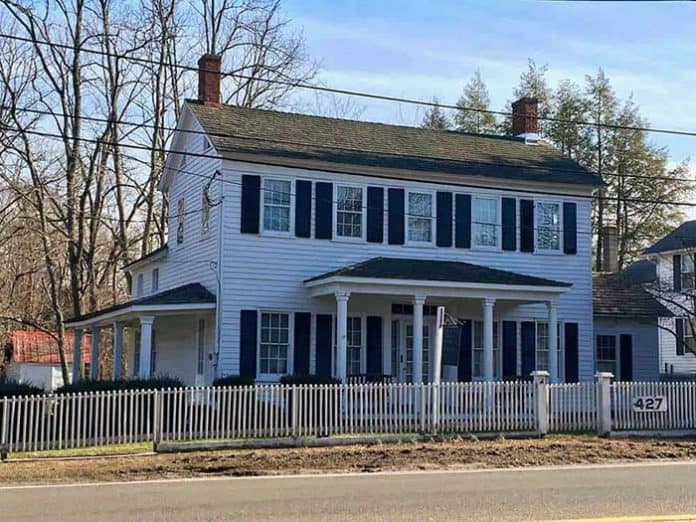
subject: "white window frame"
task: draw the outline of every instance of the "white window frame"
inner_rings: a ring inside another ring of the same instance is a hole
[[[620,368],[620,357],[619,336],[615,334],[604,334],[600,332],[596,332],[594,338],[593,347],[594,351],[595,369],[597,371],[608,371],[605,369],[600,370],[599,365],[600,360],[597,353],[598,347],[598,342],[600,337],[611,338],[614,340],[614,368],[612,372],[616,377]],[[602,361],[610,361],[607,359],[602,359]]]
[[[435,245],[436,226],[437,212],[435,196],[435,192],[431,190],[407,189],[406,193],[405,210],[404,214],[405,224],[405,233],[406,245],[413,246],[425,246],[430,247]],[[410,214],[410,194],[422,194],[429,195],[431,199],[431,224],[430,241],[419,241],[410,239],[410,217],[417,217]]]
[[[554,200],[540,199],[538,200],[534,200],[534,207],[533,211],[534,221],[534,239],[535,253],[550,254],[563,254],[563,232],[564,228],[563,215],[563,203],[559,200]],[[558,230],[558,249],[548,248],[541,248],[539,245],[539,225],[537,217],[537,210],[539,204],[550,205],[556,205],[558,208],[559,223]]]
[[[472,194],[471,209],[471,224],[472,228],[471,233],[471,245],[473,249],[488,250],[493,250],[497,251],[501,250],[502,226],[502,198],[496,195],[480,194]],[[477,221],[475,215],[475,210],[476,200],[486,200],[496,200],[496,221],[495,225],[496,237],[496,245],[481,245],[476,243],[476,227],[481,225]]]
[[[680,263],[681,287],[682,291],[687,290],[693,290],[695,286],[694,280],[696,268],[696,253],[687,251],[680,255]]]
[[[565,355],[564,336],[563,331],[564,329],[562,321],[557,321],[557,375],[559,379],[563,377],[565,373],[564,368]],[[535,369],[538,370],[550,371],[550,367],[540,368],[537,365],[539,348],[538,350],[539,340],[539,325],[545,325],[547,332],[547,349],[545,350],[547,355],[547,362],[551,360],[548,356],[550,351],[549,346],[548,330],[549,328],[547,320],[535,320]]]
[[[258,313],[257,338],[256,357],[256,380],[262,382],[278,382],[284,375],[292,375],[294,371],[294,312],[290,312],[286,310],[270,309],[260,309]],[[262,324],[262,318],[263,314],[283,314],[288,316],[288,337],[286,373],[261,373],[261,364]]]
[[[151,276],[151,293],[154,294],[158,292],[159,290],[159,267],[155,267],[152,269]]]
[[[295,207],[294,203],[295,185],[295,180],[287,177],[271,175],[272,176],[263,176],[261,179],[260,196],[260,217],[259,215],[261,233],[265,235],[284,237],[294,237],[294,233]],[[276,181],[287,182],[290,184],[289,221],[289,226],[287,231],[282,231],[266,229],[265,218],[265,190],[264,186],[266,181]]]
[[[359,242],[365,242],[366,240],[367,218],[366,189],[363,185],[341,182],[343,183],[334,183],[334,190],[335,196],[332,203],[333,209],[333,238],[338,241]],[[361,235],[358,237],[338,235],[338,192],[340,187],[349,188],[355,188],[360,189],[361,193],[362,206],[361,211]]]
[[[360,325],[360,334],[359,371],[357,375],[366,374],[366,324],[365,317],[361,315],[349,315],[348,320],[358,321]],[[351,344],[347,342],[346,359],[346,367],[347,375],[356,375],[350,372],[349,356]]]
[[[136,280],[136,297],[140,297],[144,296],[144,274],[141,272],[137,275]]]

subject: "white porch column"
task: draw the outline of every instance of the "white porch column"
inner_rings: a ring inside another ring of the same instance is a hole
[[[558,382],[558,346],[557,342],[558,338],[557,305],[555,301],[547,301],[548,315],[548,355],[549,367],[550,381],[552,384]]]
[[[483,372],[485,381],[489,382],[493,380],[494,376],[493,359],[493,331],[494,327],[493,322],[493,310],[495,302],[495,299],[487,298],[483,300]]]
[[[96,380],[98,377],[99,361],[99,341],[100,329],[97,325],[91,327],[91,341],[90,364],[90,373],[89,378],[92,380]]]
[[[342,291],[335,293],[337,304],[337,331],[336,336],[337,356],[336,367],[337,377],[341,382],[345,383],[347,378],[347,331],[348,309],[348,300],[351,293]]]
[[[72,382],[75,383],[81,380],[82,352],[82,330],[77,328],[73,330],[73,347],[72,378]]]
[[[154,320],[154,316],[142,316],[139,318],[141,327],[140,344],[139,378],[148,379],[151,375],[151,363],[152,341],[152,327]]]
[[[113,370],[112,372],[113,380],[120,380],[122,373],[123,338],[124,330],[124,323],[118,321],[113,323]]]
[[[413,383],[423,383],[423,309],[426,296],[420,295],[413,296],[413,306],[414,310],[413,321]]]

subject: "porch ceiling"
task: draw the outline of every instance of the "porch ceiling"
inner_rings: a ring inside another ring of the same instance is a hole
[[[71,328],[104,324],[116,320],[126,320],[142,315],[167,315],[193,311],[210,310],[214,309],[216,305],[216,297],[200,283],[194,283],[171,289],[149,296],[129,301],[71,319],[66,322],[66,327]]]
[[[312,296],[330,295],[336,292],[346,291],[360,293],[394,295],[414,295],[421,294],[435,297],[492,298],[537,301],[556,297],[570,289],[571,284],[462,262],[378,257],[323,274],[306,280],[304,284]]]

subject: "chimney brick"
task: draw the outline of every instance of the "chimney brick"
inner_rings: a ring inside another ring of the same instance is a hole
[[[603,250],[602,271],[607,272],[617,272],[619,268],[618,265],[618,230],[616,225],[610,224],[602,227]]]
[[[199,101],[206,105],[220,105],[221,81],[221,55],[206,54],[201,56],[198,62],[198,72],[199,76],[198,89],[198,97]]]
[[[513,136],[518,136],[528,134],[538,134],[538,121],[537,117],[538,111],[538,99],[529,97],[524,97],[512,103],[512,132]]]

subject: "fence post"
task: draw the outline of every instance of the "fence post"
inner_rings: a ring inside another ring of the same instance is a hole
[[[153,403],[154,407],[153,422],[153,443],[156,452],[158,446],[162,439],[162,403],[163,393],[156,389],[154,392]]]
[[[0,460],[6,460],[8,456],[9,448],[8,433],[9,435],[9,417],[8,398],[4,396],[2,404],[2,422],[0,426]]]
[[[291,389],[291,432],[293,437],[298,437],[299,406],[298,401],[299,394],[297,385],[293,385]]]
[[[597,421],[597,430],[599,436],[610,436],[612,426],[611,415],[611,380],[615,376],[609,372],[597,372],[595,376],[597,389],[596,393]]]
[[[548,432],[548,394],[547,385],[549,376],[549,372],[545,371],[532,371],[531,375],[533,379],[534,388],[535,411],[537,434],[541,437],[545,436]]]
[[[426,407],[425,409],[426,404],[425,389],[424,390],[425,385],[421,382],[419,385],[420,405],[420,416],[421,432],[425,433],[426,429]]]
[[[435,383],[430,386],[432,386],[432,400],[431,404],[432,410],[431,415],[432,421],[431,431],[436,434],[439,429],[439,421],[440,399],[440,383]]]

